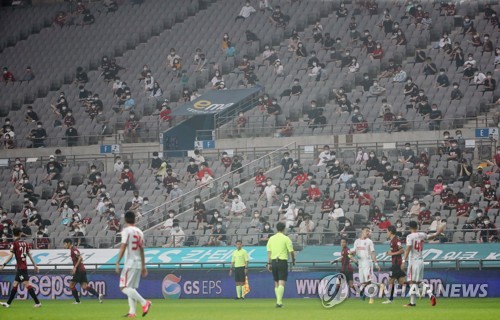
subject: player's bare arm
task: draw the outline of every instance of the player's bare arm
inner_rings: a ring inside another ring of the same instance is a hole
[[[115,270],[118,275],[120,272],[120,262],[123,257],[124,254],[126,249],[127,244],[122,243],[120,247],[120,248],[117,260],[115,266]]]
[[[31,253],[28,252],[27,254],[34,267],[35,274],[36,273],[40,272],[39,271],[39,269],[32,256]]]
[[[401,269],[404,269],[405,267],[405,263],[408,257],[411,250],[411,245],[407,244],[407,246],[405,250],[403,259],[401,265]]]
[[[7,257],[5,261],[0,267],[0,271],[4,269],[5,266],[9,263],[13,256],[13,253],[10,253],[8,257]]]
[[[293,267],[295,264],[295,255],[294,251],[291,251],[290,254],[292,262]]]
[[[75,274],[78,267],[79,266],[83,259],[81,255],[78,255],[77,261],[73,268],[72,273],[70,274]]]
[[[371,253],[372,260],[374,263],[378,271],[379,273],[380,271],[381,270],[376,258],[375,252],[373,250]]]
[[[149,274],[148,273],[145,263],[145,259],[144,248],[141,246],[139,250],[140,250],[141,260],[141,267],[142,271],[141,272],[143,277],[145,277]]]

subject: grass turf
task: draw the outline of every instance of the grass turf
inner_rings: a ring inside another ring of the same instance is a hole
[[[441,320],[452,319],[482,320],[499,319],[500,315],[500,299],[487,298],[451,299],[438,299],[437,307],[431,307],[427,299],[417,300],[417,308],[403,308],[402,306],[408,300],[396,299],[394,303],[389,305],[381,305],[382,299],[376,299],[374,304],[368,304],[368,300],[364,301],[354,298],[330,309],[326,309],[322,307],[319,299],[284,299],[284,308],[280,309],[275,308],[275,301],[268,299],[249,299],[242,301],[219,299],[181,300],[153,300],[153,305],[149,314],[143,319],[178,319],[187,320],[214,319],[219,320],[250,319],[265,319],[282,320],[298,319],[302,320],[327,319],[395,319],[408,320],[437,319]],[[0,319],[5,320],[27,319],[46,320],[119,319],[129,310],[127,300],[106,300],[100,305],[96,299],[83,299],[81,305],[73,305],[71,300],[42,300],[42,308],[34,309],[32,301],[14,301],[10,308],[0,308]],[[137,318],[142,318],[141,306],[137,306]]]

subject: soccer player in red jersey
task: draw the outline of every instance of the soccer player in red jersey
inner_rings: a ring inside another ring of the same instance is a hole
[[[390,290],[390,295],[389,299],[383,302],[383,304],[389,304],[393,302],[395,285],[395,281],[397,281],[399,285],[403,285],[405,282],[406,273],[401,269],[402,258],[402,254],[405,253],[400,240],[396,235],[397,231],[395,226],[392,225],[387,228],[387,234],[390,241],[390,250],[386,254],[392,258],[391,275],[389,280]]]
[[[34,267],[35,272],[38,273],[38,268],[30,252],[30,245],[21,239],[21,230],[17,228],[13,230],[14,240],[10,248],[10,254],[0,268],[0,272],[9,262],[14,255],[17,263],[16,269],[17,269],[15,278],[8,301],[0,303],[4,307],[9,307],[17,293],[18,287],[21,282],[28,290],[28,292],[35,302],[34,308],[42,307],[33,288],[30,283],[29,279],[27,263],[27,256],[30,259]]]
[[[103,301],[103,295],[98,293],[94,288],[88,285],[88,282],[85,267],[83,263],[83,259],[78,248],[74,246],[72,240],[66,237],[63,242],[64,248],[69,249],[70,251],[72,262],[74,267],[70,273],[74,276],[70,282],[69,286],[75,299],[74,304],[80,304],[80,301],[78,292],[76,289],[76,284],[79,283],[82,289],[86,290],[90,293],[98,298],[100,303],[104,302]]]
[[[351,254],[349,249],[347,245],[347,239],[343,238],[340,243],[342,248],[341,255],[337,260],[331,261],[332,264],[341,261],[341,273],[344,274],[346,280],[348,284],[349,288],[353,289],[353,268],[350,261],[357,262],[355,258]],[[341,283],[337,283],[335,292],[336,293],[332,295],[335,296],[340,288]],[[348,297],[350,293],[348,290]]]

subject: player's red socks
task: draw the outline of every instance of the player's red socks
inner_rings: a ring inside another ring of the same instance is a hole
[[[75,301],[79,303],[80,301],[78,292],[75,287],[74,289],[73,287],[72,292],[72,294],[75,299]]]
[[[39,301],[35,292],[32,286],[30,285],[27,287],[28,291],[28,292],[33,299],[35,303],[36,304],[40,304],[40,301]]]
[[[17,286],[13,286],[11,290],[9,298],[7,302],[7,304],[9,304],[10,305],[15,297],[16,296],[18,287]]]
[[[85,289],[93,295],[97,297],[99,297],[99,293],[92,287],[91,286],[87,286],[87,289]]]

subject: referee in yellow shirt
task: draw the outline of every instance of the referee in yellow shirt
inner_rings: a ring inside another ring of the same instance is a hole
[[[237,296],[236,300],[244,300],[243,287],[245,283],[245,278],[247,274],[248,270],[248,264],[249,258],[248,254],[246,250],[242,248],[242,241],[237,239],[236,244],[236,250],[233,251],[231,264],[229,274],[230,277],[232,274],[233,266],[235,269],[235,273],[236,290]]]
[[[285,224],[281,222],[276,224],[277,233],[269,238],[267,245],[268,257],[268,263],[267,265],[268,271],[272,271],[275,284],[275,293],[277,301],[275,306],[279,308],[283,307],[283,299],[285,284],[287,280],[288,272],[288,257],[290,253],[292,264],[295,265],[295,257],[291,239],[284,234]]]

